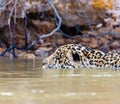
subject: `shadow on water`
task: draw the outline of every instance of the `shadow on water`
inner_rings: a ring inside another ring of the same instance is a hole
[[[120,102],[118,96],[120,96],[119,92],[120,84],[120,72],[118,71],[106,69],[71,69],[61,70],[63,69],[57,70],[53,69],[49,70],[43,69],[41,67],[41,61],[39,60],[34,60],[36,61],[30,60],[17,59],[13,60],[5,59],[4,60],[0,60],[0,100],[1,104],[8,104],[8,100],[10,104],[17,104],[21,103],[26,104],[66,104],[74,104],[72,103],[81,104],[79,103],[88,104],[104,104],[108,103],[111,104]]]

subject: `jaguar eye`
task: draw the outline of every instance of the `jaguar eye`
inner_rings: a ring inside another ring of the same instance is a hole
[[[56,56],[55,56],[51,59],[56,59]]]
[[[59,57],[58,56],[54,56],[53,59],[59,59]]]

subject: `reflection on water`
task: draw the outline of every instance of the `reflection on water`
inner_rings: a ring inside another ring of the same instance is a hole
[[[22,103],[23,104],[75,104],[73,103],[80,104],[119,104],[120,100],[119,98],[120,94],[119,95],[120,87],[120,73],[118,69],[118,71],[103,69],[82,69],[52,70],[44,70],[40,68],[40,61],[38,60],[35,61],[31,60],[24,60],[20,59],[10,60],[4,59],[6,60],[0,60],[0,104],[18,104]]]

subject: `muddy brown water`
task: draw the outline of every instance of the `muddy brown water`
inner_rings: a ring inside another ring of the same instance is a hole
[[[0,104],[75,104],[120,104],[120,97],[119,99],[120,93],[120,72],[118,69],[117,71],[109,69],[79,69],[53,70],[46,70],[41,68],[41,65],[39,60],[37,60],[33,62],[33,60],[27,60],[19,59],[11,60],[7,59],[3,59],[1,60],[0,61]]]

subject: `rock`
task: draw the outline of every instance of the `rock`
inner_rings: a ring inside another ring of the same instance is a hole
[[[49,48],[45,47],[40,47],[36,50],[35,51],[35,55],[39,56],[40,55],[48,56],[49,55],[49,51],[53,49],[50,47]]]
[[[110,48],[113,49],[118,49],[116,48],[120,47],[120,42],[116,41],[114,41],[110,44]]]
[[[18,56],[22,58],[25,59],[35,59],[37,57],[32,53],[22,52],[24,53],[20,53],[22,54]]]

